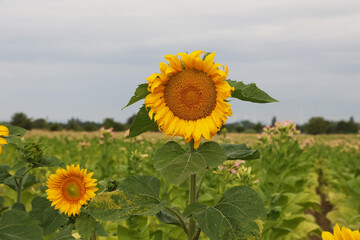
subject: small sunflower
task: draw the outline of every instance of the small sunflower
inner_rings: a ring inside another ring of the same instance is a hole
[[[87,201],[95,196],[95,192],[99,189],[94,187],[97,185],[96,179],[92,179],[93,172],[87,174],[87,169],[80,169],[79,165],[76,166],[72,165],[65,168],[67,169],[57,169],[56,174],[52,174],[48,179],[47,184],[48,189],[46,190],[48,197],[46,198],[52,201],[51,207],[55,205],[55,209],[60,209],[61,212],[63,212],[69,216],[79,214],[82,205],[87,204]]]
[[[149,113],[149,117],[157,122],[159,129],[165,133],[165,136],[184,136],[186,143],[194,138],[194,149],[198,148],[202,136],[209,141],[227,120],[227,116],[232,116],[231,105],[225,101],[229,97],[234,89],[225,81],[228,74],[228,67],[214,62],[215,53],[205,55],[205,58],[201,58],[201,54],[205,51],[198,50],[189,54],[185,53],[179,53],[176,55],[166,55],[165,58],[170,64],[162,62],[159,64],[161,73],[155,73],[147,78],[149,94],[145,97],[145,104],[146,108],[150,108]],[[180,56],[181,60],[177,57]]]
[[[8,128],[2,125],[0,125],[0,156],[2,152],[2,148],[1,145],[6,144],[7,144],[7,143],[6,139],[1,136],[3,136],[5,137],[9,136],[9,132]]]
[[[329,233],[331,232],[324,231],[322,234],[322,239],[325,240],[360,240],[360,234],[358,230],[354,231],[353,231],[350,229],[343,226],[341,230],[340,229],[338,224],[337,223],[334,229],[334,234]]]

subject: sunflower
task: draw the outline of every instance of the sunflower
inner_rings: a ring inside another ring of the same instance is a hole
[[[1,145],[3,144],[7,144],[7,142],[5,138],[1,137],[1,136],[5,136],[5,137],[9,136],[9,132],[8,128],[2,125],[0,125],[0,154],[1,156],[2,151],[2,149]]]
[[[145,97],[145,104],[146,108],[150,108],[149,113],[149,117],[157,122],[159,129],[165,133],[165,136],[183,136],[186,143],[194,138],[194,148],[197,149],[200,143],[201,137],[210,140],[227,120],[227,116],[232,116],[231,105],[225,101],[229,97],[234,89],[225,81],[228,74],[228,67],[214,62],[215,53],[208,54],[201,58],[201,54],[205,51],[198,50],[189,54],[185,53],[179,53],[176,55],[166,55],[165,58],[170,64],[162,62],[159,64],[161,73],[155,73],[147,78],[149,94]]]
[[[329,233],[331,232],[324,231],[322,234],[322,239],[325,240],[360,240],[360,234],[358,230],[354,231],[353,231],[350,229],[343,226],[341,230],[340,229],[338,224],[337,223],[334,229],[334,234]]]
[[[81,206],[88,203],[86,202],[95,196],[95,192],[99,189],[94,187],[97,185],[96,179],[92,179],[93,172],[87,174],[87,169],[80,169],[79,165],[76,166],[72,165],[65,168],[67,169],[57,169],[56,174],[52,174],[48,179],[47,184],[48,189],[46,190],[48,197],[46,198],[52,201],[51,207],[55,205],[55,209],[60,209],[61,212],[63,212],[69,216],[79,214]]]

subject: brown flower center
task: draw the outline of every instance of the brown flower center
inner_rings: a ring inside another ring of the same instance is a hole
[[[186,69],[171,77],[165,88],[165,101],[167,105],[173,113],[173,114],[181,119],[188,120],[195,120],[209,116],[212,112],[216,105],[216,98],[217,94],[215,85],[211,78],[204,73],[193,69]]]
[[[85,192],[85,187],[83,182],[79,178],[75,177],[71,177],[67,179],[66,179],[61,188],[63,197],[70,202],[77,202],[81,199]]]

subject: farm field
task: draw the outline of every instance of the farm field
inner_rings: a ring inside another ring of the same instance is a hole
[[[301,135],[263,142],[259,140],[257,134],[221,134],[213,137],[219,143],[245,143],[252,148],[260,151],[262,158],[249,161],[228,161],[218,168],[210,169],[203,184],[199,197],[199,202],[214,205],[219,201],[218,196],[225,192],[228,188],[239,185],[248,185],[259,193],[266,207],[267,220],[262,227],[262,239],[320,239],[322,230],[331,231],[336,223],[357,229],[360,224],[360,204],[358,200],[360,195],[360,135],[319,135],[315,136]],[[184,209],[187,202],[188,181],[177,186],[166,182],[154,168],[153,160],[156,150],[169,139],[163,140],[163,134],[149,132],[135,138],[126,139],[124,131],[103,139],[99,131],[90,133],[82,132],[51,132],[34,130],[26,133],[25,138],[42,143],[46,146],[46,155],[55,156],[66,165],[77,164],[91,172],[98,181],[99,192],[116,186],[121,179],[131,175],[153,175],[161,180],[160,196],[173,206]],[[98,236],[98,239],[186,239],[186,235],[176,226],[161,224],[156,217],[137,216],[118,224],[107,222],[101,222],[108,236]],[[56,167],[34,169],[32,173],[38,180],[22,192],[22,201],[28,211],[32,208],[32,200],[37,196],[45,196],[46,180],[49,175],[55,172]],[[15,165],[21,155],[11,146],[3,147],[3,153],[0,157],[1,164]],[[1,207],[12,206],[17,200],[16,192],[2,184],[0,188],[0,195],[4,200]],[[72,236],[80,238],[79,234],[74,231]],[[202,232],[200,239],[208,239]],[[180,143],[181,138],[170,138]]]

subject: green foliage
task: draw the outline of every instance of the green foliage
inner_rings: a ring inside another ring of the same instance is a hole
[[[90,240],[93,235],[95,234],[103,236],[107,235],[102,225],[98,222],[91,216],[85,213],[80,213],[80,214],[76,219],[75,226],[80,235],[83,240]]]
[[[239,82],[232,80],[229,79],[225,81],[227,81],[232,88],[233,86],[236,90],[231,93],[231,97],[239,99],[243,101],[248,101],[256,103],[264,103],[277,102],[279,101],[271,97],[266,93],[257,87],[255,83],[247,84],[242,83],[244,82]]]
[[[261,233],[266,217],[265,207],[261,199],[255,191],[249,187],[245,186],[231,188],[226,191],[220,201],[213,207],[206,206],[198,203],[193,203],[185,210],[184,215],[189,215],[191,214],[198,223],[207,236],[212,240],[224,240],[247,239],[260,239]]]
[[[147,83],[143,84],[140,84],[135,91],[134,95],[132,96],[130,100],[126,106],[121,109],[123,109],[129,106],[138,101],[143,99],[150,93],[147,89],[148,85]]]
[[[72,236],[72,230],[73,226],[71,225],[68,226],[61,229],[55,234],[49,239],[51,240],[72,240],[76,239]]]
[[[31,119],[28,118],[26,114],[22,113],[15,113],[12,117],[11,121],[11,125],[20,127],[28,130],[32,129],[32,124]]]
[[[40,225],[43,229],[44,234],[45,236],[50,234],[56,231],[60,226],[64,225],[67,221],[67,217],[60,213],[52,207],[50,201],[43,197],[35,197],[32,201],[32,209],[30,213],[30,215],[37,219],[39,221]]]
[[[5,212],[1,218],[0,223],[0,239],[5,240],[23,239],[24,240],[42,240],[44,236],[43,237],[43,232],[41,228],[38,224],[36,220],[31,217],[28,213],[22,211],[14,210],[10,210]]]
[[[178,185],[186,180],[192,174],[196,174],[200,173],[207,168],[212,168],[216,167],[226,160],[226,155],[225,151],[218,143],[212,142],[206,142],[200,146],[196,152],[191,153],[186,151],[177,143],[173,141],[169,141],[156,151],[154,162],[155,160],[155,167],[167,180],[174,184]]]
[[[158,179],[152,176],[128,176],[118,187],[118,191],[100,193],[93,198],[87,208],[87,212],[98,220],[105,221],[121,222],[133,215],[154,215],[157,213],[163,208],[164,204],[159,198],[160,182]]]
[[[151,120],[145,107],[145,105],[143,105],[140,109],[135,118],[134,121],[130,127],[130,131],[128,137],[128,138],[137,136],[145,132],[150,131],[157,131],[158,129],[157,123],[152,120]]]
[[[220,146],[226,150],[227,159],[230,160],[239,160],[237,159],[244,160],[251,160],[261,158],[260,152],[257,150],[253,150],[250,148],[245,145],[247,144],[223,144]]]

